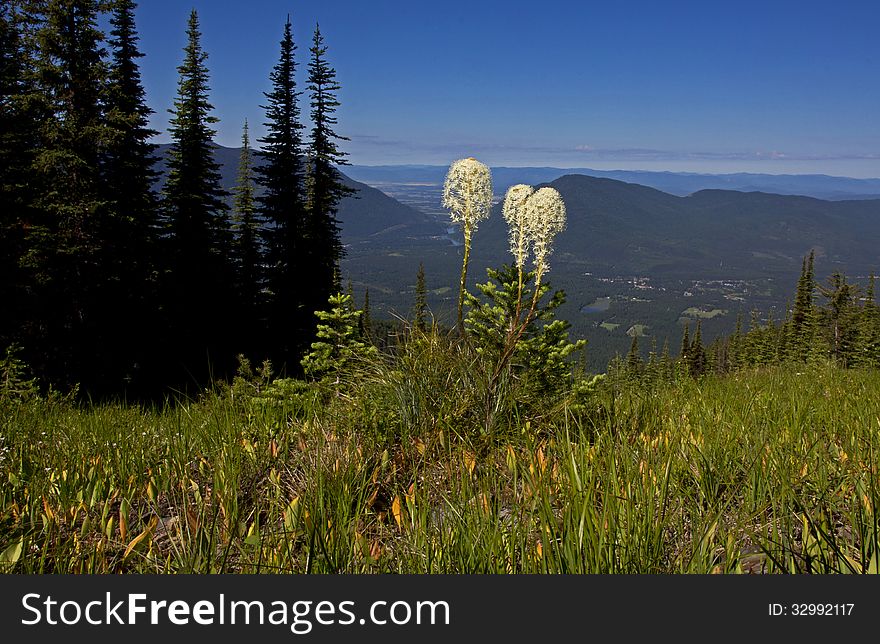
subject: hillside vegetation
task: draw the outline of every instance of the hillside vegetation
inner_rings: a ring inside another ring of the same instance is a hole
[[[5,572],[391,572],[402,573],[651,572],[878,572],[878,450],[880,446],[880,379],[876,371],[787,367],[745,371],[729,377],[685,378],[653,388],[581,381],[551,401],[507,399],[508,410],[491,435],[480,431],[470,414],[479,384],[473,356],[435,334],[415,334],[397,357],[361,364],[332,387],[297,386],[255,377],[205,394],[199,399],[156,410],[114,404],[87,408],[59,399],[2,399],[0,542]]]

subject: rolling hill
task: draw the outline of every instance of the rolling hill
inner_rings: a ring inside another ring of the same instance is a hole
[[[669,341],[676,352],[683,324],[702,320],[704,338],[732,331],[738,313],[747,319],[752,309],[780,317],[793,290],[803,256],[815,248],[817,277],[822,280],[833,271],[841,271],[857,281],[880,269],[880,200],[867,199],[831,201],[810,197],[706,188],[684,196],[614,179],[568,173],[548,183],[561,192],[568,210],[568,227],[558,238],[548,277],[554,287],[565,290],[569,299],[559,314],[572,323],[572,334],[589,339],[588,364],[592,370],[601,370],[615,353],[626,353],[633,335],[644,336],[643,351],[653,342]],[[418,263],[425,264],[430,306],[439,320],[448,323],[452,319],[462,252],[456,231],[449,228],[439,205],[439,187],[432,181],[434,166],[416,168],[408,183],[409,194],[422,210],[403,204],[377,189],[345,177],[347,183],[358,190],[357,197],[343,200],[339,215],[346,252],[342,265],[345,280],[353,283],[357,299],[369,288],[375,317],[406,315],[412,307]],[[485,280],[485,268],[509,261],[506,226],[497,203],[491,217],[475,232],[469,285]],[[239,149],[216,148],[226,188],[234,186]],[[532,168],[520,175],[510,170],[503,181],[538,183]]]

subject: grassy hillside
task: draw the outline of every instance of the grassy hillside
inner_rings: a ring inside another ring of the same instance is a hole
[[[478,573],[574,572],[601,573],[877,572],[880,559],[877,458],[880,441],[880,373],[821,366],[747,371],[726,378],[688,379],[650,389],[583,383],[532,406],[514,397],[503,401],[505,414],[488,435],[474,413],[480,384],[476,358],[436,335],[412,338],[397,355],[362,364],[332,388],[251,377],[188,402],[154,410],[118,405],[82,408],[59,399],[1,399],[0,466],[0,559],[5,572],[225,572]]]

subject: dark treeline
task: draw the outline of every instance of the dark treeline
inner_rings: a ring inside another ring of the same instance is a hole
[[[326,309],[329,296],[339,290],[338,264],[343,251],[336,216],[339,201],[349,193],[334,167],[346,162],[335,130],[338,85],[320,29],[315,29],[306,67],[310,130],[301,119],[296,52],[289,18],[282,28],[278,63],[268,72],[272,87],[262,100],[267,134],[252,154],[245,122],[238,184],[232,196],[222,188],[214,151],[210,78],[197,15],[191,12],[169,129],[172,140],[164,185],[159,182],[147,104],[138,66],[139,52],[133,0],[6,0],[0,8],[0,348],[14,346],[42,381],[62,390],[78,384],[93,396],[151,397],[168,390],[202,385],[233,370],[236,355],[271,359],[278,370],[294,372],[315,331],[315,311]]]
[[[794,300],[789,304],[785,319],[777,321],[770,317],[763,319],[757,310],[753,312],[746,330],[741,316],[737,319],[736,331],[730,336],[718,338],[705,347],[699,320],[692,335],[689,325],[684,327],[680,348],[676,356],[671,355],[667,341],[660,351],[653,345],[646,361],[641,355],[638,338],[634,336],[629,354],[624,358],[616,358],[609,366],[609,372],[627,380],[651,383],[688,375],[697,377],[709,373],[730,373],[745,368],[793,363],[813,364],[830,360],[844,368],[863,367],[880,368],[880,309],[875,300],[875,277],[871,275],[866,286],[850,283],[842,273],[833,273],[823,285],[816,281],[814,269],[814,252],[803,260]]]

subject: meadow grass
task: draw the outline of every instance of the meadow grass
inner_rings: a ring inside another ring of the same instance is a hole
[[[260,396],[244,386],[219,388],[197,399],[151,408],[114,404],[89,406],[44,399],[0,401],[0,571],[22,573],[740,573],[878,573],[880,538],[875,510],[878,500],[877,450],[880,445],[880,375],[875,371],[843,370],[832,366],[776,368],[655,386],[602,386],[585,395],[561,395],[536,406],[521,403],[513,386],[497,406],[497,427],[489,434],[474,409],[483,409],[475,358],[430,334],[392,359],[378,360],[338,387],[297,386],[290,395]]]

